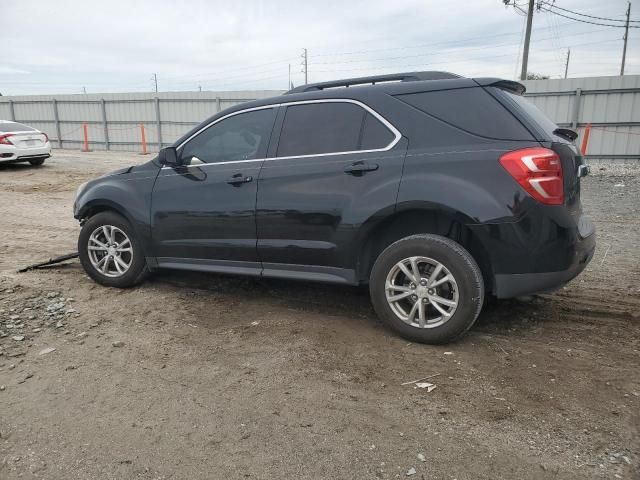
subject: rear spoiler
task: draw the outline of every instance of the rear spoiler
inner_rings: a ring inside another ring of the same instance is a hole
[[[526,87],[522,84],[518,82],[514,81],[495,78],[474,78],[473,80],[479,85],[484,87],[487,86],[492,86],[509,92],[518,95],[523,95],[526,91]]]

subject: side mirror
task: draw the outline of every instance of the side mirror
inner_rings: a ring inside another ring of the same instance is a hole
[[[174,166],[179,166],[180,164],[178,157],[176,148],[171,146],[161,149],[158,155],[158,159],[161,165]]]

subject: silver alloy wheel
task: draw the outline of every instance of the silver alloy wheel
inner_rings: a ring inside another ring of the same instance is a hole
[[[421,328],[434,328],[446,323],[454,314],[458,306],[459,292],[455,278],[445,266],[436,260],[426,257],[415,256],[404,259],[394,265],[387,276],[385,286],[385,293],[388,304],[394,313],[404,322],[414,327]]]
[[[103,225],[95,229],[90,235],[87,246],[89,259],[93,267],[100,273],[108,277],[115,278],[123,275],[128,271],[132,264],[133,260],[133,250],[131,242],[129,238],[122,230],[117,227],[109,225]]]

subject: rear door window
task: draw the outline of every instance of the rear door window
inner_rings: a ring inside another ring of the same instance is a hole
[[[395,135],[379,120],[371,114],[367,112],[365,116],[360,139],[360,150],[368,150],[381,149],[386,147],[394,140]]]
[[[480,87],[425,92],[401,95],[395,96],[400,100],[432,116],[472,134],[483,137],[504,140],[533,140],[531,133],[497,100]]]
[[[312,155],[382,149],[390,145],[394,138],[394,134],[388,128],[361,106],[352,103],[342,102],[320,102],[288,106],[286,110],[277,151],[277,157]]]

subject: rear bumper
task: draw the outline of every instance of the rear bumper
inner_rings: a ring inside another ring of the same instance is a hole
[[[0,163],[8,163],[21,162],[39,158],[49,158],[51,151],[51,145],[47,141],[44,145],[37,147],[22,148],[11,145],[0,145]]]
[[[47,159],[52,155],[48,154],[40,154],[8,158],[0,158],[0,164],[7,163],[5,164],[15,163],[26,162],[30,160],[43,159]]]
[[[511,298],[519,296],[553,291],[560,288],[580,274],[592,259],[595,251],[595,233],[589,237],[582,240],[581,247],[576,252],[575,262],[568,269],[561,271],[553,272],[511,274],[496,274],[494,278],[494,295],[499,298]]]
[[[500,299],[555,290],[561,287],[581,273],[592,258],[595,250],[596,239],[594,226],[586,216],[580,214],[576,219],[565,208],[557,207],[553,209],[538,209],[535,215],[530,215],[520,221],[469,226],[486,251],[487,263],[491,270],[490,274],[485,277],[488,282],[487,289]]]

